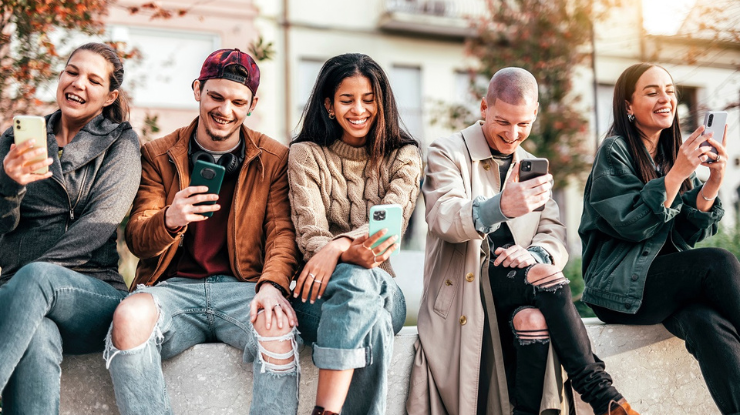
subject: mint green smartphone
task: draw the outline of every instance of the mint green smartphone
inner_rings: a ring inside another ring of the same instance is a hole
[[[397,204],[389,204],[385,205],[376,205],[370,208],[369,229],[369,237],[383,229],[388,229],[388,232],[372,246],[374,248],[390,237],[396,235],[397,239],[395,243],[399,245],[399,248],[392,252],[391,256],[396,255],[400,252],[401,232],[403,220],[403,216],[402,207]]]
[[[205,193],[219,195],[221,186],[225,173],[225,167],[216,164],[198,160],[194,165],[191,179],[190,186],[207,186],[209,190]],[[208,201],[197,204],[194,206],[210,204],[215,204],[215,201]],[[212,217],[213,212],[205,212],[200,214],[207,217]]]

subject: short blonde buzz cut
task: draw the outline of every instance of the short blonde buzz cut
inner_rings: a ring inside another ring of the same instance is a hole
[[[500,99],[505,102],[512,105],[518,105],[533,102],[538,102],[538,85],[534,76],[525,69],[516,67],[507,67],[496,72],[490,80],[486,96],[486,102],[490,105],[494,105],[496,100]]]

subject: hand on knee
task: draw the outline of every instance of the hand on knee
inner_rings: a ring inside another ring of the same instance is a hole
[[[111,336],[113,346],[119,350],[127,350],[142,345],[150,338],[159,317],[159,312],[153,298],[150,294],[141,293],[129,296],[119,304],[114,313],[113,318]]]
[[[273,322],[268,330],[266,326],[265,313],[260,313],[257,318],[254,324],[254,329],[256,333],[258,342],[261,361],[265,364],[265,368],[271,371],[293,371],[297,365],[296,361],[297,347],[295,336],[294,328],[285,323],[282,328]]]
[[[514,312],[511,323],[514,334],[520,345],[530,344],[536,342],[547,342],[549,338],[548,328],[544,317],[539,309],[532,307],[519,308]]]
[[[562,273],[559,268],[549,264],[537,264],[528,269],[526,275],[527,283],[547,291],[554,291],[561,287],[568,284],[569,282]]]

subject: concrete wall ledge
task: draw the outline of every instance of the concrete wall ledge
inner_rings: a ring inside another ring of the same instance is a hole
[[[604,360],[618,388],[642,415],[676,414],[705,415],[719,414],[706,388],[697,363],[687,352],[682,341],[672,336],[661,326],[636,327],[604,324],[595,319],[584,319],[596,353]],[[164,371],[170,397],[175,414],[234,414],[247,412],[251,401],[252,366],[242,363],[240,351],[223,344],[201,344],[164,363]],[[100,354],[80,356],[65,356],[62,368],[61,414],[117,414],[111,381]],[[416,327],[406,327],[395,338],[393,362],[391,366],[387,414],[392,415],[403,414],[411,365],[413,361],[413,345],[417,338]],[[309,414],[313,407],[318,371],[311,363],[311,347],[304,347],[301,353],[302,376],[299,414]]]

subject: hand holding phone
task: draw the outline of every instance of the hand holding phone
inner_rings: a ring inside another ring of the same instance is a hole
[[[401,232],[403,220],[402,207],[397,204],[389,204],[385,205],[376,205],[370,208],[369,229],[369,238],[384,229],[389,230],[370,247],[374,249],[391,237],[396,236],[395,244],[400,247],[393,251],[391,255],[397,255],[400,251]],[[383,254],[384,252],[379,253]]]
[[[167,209],[165,213],[165,226],[172,231],[185,226],[192,222],[196,222],[205,220],[212,216],[213,212],[221,208],[216,203],[225,171],[225,167],[198,160],[194,166],[190,186],[176,193],[171,205]]]
[[[519,164],[520,171],[519,172],[519,183],[548,174],[549,162],[546,158],[534,158],[532,159],[522,159]],[[533,210],[535,211],[544,211],[544,203],[540,206]]]
[[[45,118],[33,116],[17,116],[13,118],[14,143],[3,161],[3,167],[6,174],[13,180],[22,185],[50,177],[48,166],[53,162],[47,155]]]
[[[705,114],[704,125],[705,129],[702,135],[706,135],[712,133],[712,138],[699,144],[702,146],[712,146],[711,153],[717,154],[717,150],[712,145],[710,141],[715,141],[719,143],[722,143],[728,113],[724,111],[710,111]],[[710,164],[714,162],[712,159],[708,159],[705,163]]]

